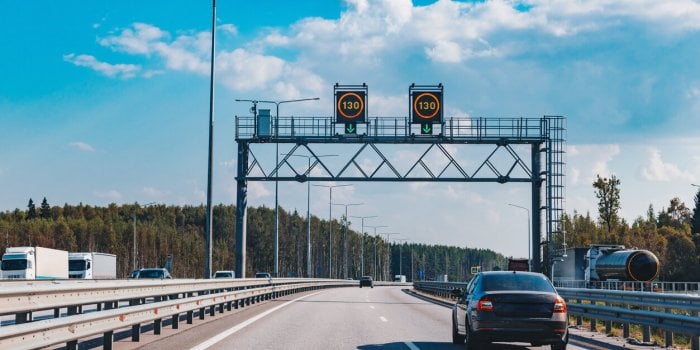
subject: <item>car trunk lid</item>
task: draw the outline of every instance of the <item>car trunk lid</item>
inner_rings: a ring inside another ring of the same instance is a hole
[[[551,318],[553,311],[554,304],[556,300],[556,295],[549,293],[525,292],[516,292],[511,291],[507,292],[495,292],[487,293],[492,303],[495,314],[500,317],[545,318]]]

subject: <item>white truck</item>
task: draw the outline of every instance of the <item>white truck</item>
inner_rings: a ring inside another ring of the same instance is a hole
[[[40,247],[7,247],[5,253],[2,257],[1,269],[3,279],[68,279],[68,252],[66,251]]]
[[[406,283],[406,276],[404,275],[395,275],[394,280],[394,282],[402,283]]]
[[[116,255],[96,252],[72,252],[68,254],[69,264],[69,277],[73,279],[116,279]]]

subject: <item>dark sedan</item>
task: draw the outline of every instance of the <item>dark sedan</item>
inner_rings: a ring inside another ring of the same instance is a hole
[[[539,273],[514,271],[494,271],[480,273],[473,277],[453,308],[452,325],[453,343],[460,344],[466,343],[467,349],[481,349],[484,344],[492,342],[526,342],[536,346],[550,344],[552,350],[564,350],[568,344],[567,311],[564,299],[559,296],[547,277]]]
[[[371,276],[361,276],[359,284],[360,288],[364,287],[362,286],[367,286],[373,288],[373,280]]]

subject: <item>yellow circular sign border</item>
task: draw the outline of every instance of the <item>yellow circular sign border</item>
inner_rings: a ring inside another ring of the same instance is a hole
[[[358,94],[354,92],[343,92],[341,97],[338,100],[337,105],[337,109],[340,114],[345,118],[350,119],[354,119],[358,117],[359,115],[363,113],[364,109],[364,102],[361,96]],[[355,96],[358,100],[360,103],[360,107],[357,113],[351,116],[346,115],[341,108],[340,105],[344,98],[350,95]]]
[[[424,92],[417,96],[414,100],[413,108],[415,113],[421,118],[424,119],[431,119],[435,117],[438,113],[440,111],[441,105],[439,100],[436,95],[430,92]],[[435,101],[438,107],[436,108],[434,113],[432,115],[426,116],[425,116],[418,111],[417,106],[417,102],[425,95],[432,97]]]

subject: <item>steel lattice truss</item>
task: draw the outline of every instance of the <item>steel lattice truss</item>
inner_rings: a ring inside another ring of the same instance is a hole
[[[511,144],[496,145],[484,160],[470,171],[466,170],[442,144],[438,143],[429,144],[413,163],[407,171],[401,172],[392,163],[377,144],[371,143],[364,143],[345,163],[340,169],[334,171],[308,144],[296,144],[283,157],[273,169],[265,170],[251,149],[249,152],[251,160],[245,176],[247,181],[296,181],[300,182],[311,181],[381,181],[404,182],[410,181],[431,182],[532,182],[532,172]],[[500,152],[506,152],[511,158],[511,163],[507,169],[502,169],[491,159]],[[361,165],[358,161],[361,157],[366,156],[368,152],[378,157],[382,161],[371,168]],[[431,166],[427,160],[435,157],[435,151],[447,160],[447,164],[438,169],[435,164]],[[290,159],[298,155],[310,157],[311,162],[303,166],[291,164]],[[448,169],[454,170],[460,176],[447,176]],[[380,170],[387,170],[391,176],[380,174]],[[290,174],[282,174],[286,168]],[[318,169],[312,177],[313,169]],[[350,174],[353,170],[357,175]],[[417,171],[422,168],[423,172]]]

